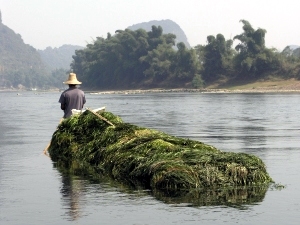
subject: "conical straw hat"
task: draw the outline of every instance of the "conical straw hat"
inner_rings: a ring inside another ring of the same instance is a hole
[[[69,79],[62,83],[67,84],[72,84],[77,85],[75,84],[80,84],[83,82],[78,81],[75,73],[70,73],[68,78]]]

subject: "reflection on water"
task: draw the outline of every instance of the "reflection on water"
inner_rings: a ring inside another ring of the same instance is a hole
[[[182,194],[183,193],[172,193],[154,192],[154,196],[165,203],[172,204],[178,204],[182,205],[183,204],[191,206],[226,206],[238,208],[242,209],[247,207],[249,205],[256,204],[262,202],[268,189],[268,186],[261,186],[259,187],[254,187],[232,188],[225,189],[207,190],[191,190],[190,192]]]
[[[55,163],[54,166],[61,174],[62,178],[62,189],[61,187],[62,200],[68,212],[70,220],[78,220],[81,216],[81,209],[85,204],[84,200],[86,192],[91,183],[95,183],[100,186],[109,183],[110,186],[114,185],[117,191],[125,194],[128,193],[134,193],[138,190],[143,190],[143,193],[148,193],[158,200],[168,204],[175,204],[189,206],[225,206],[238,208],[242,209],[250,205],[262,202],[268,189],[268,186],[250,187],[244,187],[234,188],[234,187],[218,189],[196,189],[185,191],[172,191],[168,190],[164,191],[158,190],[145,190],[144,187],[131,183],[119,182],[97,172],[94,168],[89,165],[74,161],[70,165]]]
[[[70,174],[62,174],[62,187],[61,189],[62,199],[66,208],[68,213],[71,220],[75,220],[79,219],[80,215],[80,204],[81,198],[84,198],[83,194],[84,184],[83,180],[77,179],[77,177]]]

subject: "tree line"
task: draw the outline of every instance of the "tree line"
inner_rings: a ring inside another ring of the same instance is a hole
[[[266,48],[265,41],[266,30],[260,28],[255,30],[247,20],[241,20],[243,32],[233,37],[233,39],[226,40],[222,34],[212,35],[207,36],[207,43],[204,45],[198,45],[193,48],[188,48],[181,42],[175,45],[176,36],[173,34],[163,34],[163,30],[161,26],[152,26],[152,30],[147,32],[143,29],[133,30],[128,29],[122,30],[117,30],[113,36],[109,32],[106,38],[98,37],[91,44],[87,44],[86,48],[75,51],[71,65],[71,70],[78,74],[81,80],[84,80],[85,86],[94,89],[117,89],[152,88],[156,87],[169,88],[185,87],[190,88],[200,88],[211,83],[221,80],[230,81],[242,80],[247,81],[254,79],[264,78],[271,75],[283,78],[300,78],[300,57],[292,53],[288,46],[284,51],[280,52],[273,48]],[[233,48],[234,40],[238,41],[238,44]]]
[[[66,79],[68,72],[72,71],[77,73],[85,88],[98,90],[152,88],[201,88],[218,81],[227,82],[243,81],[248,82],[254,79],[260,79],[275,76],[282,78],[293,78],[300,79],[300,48],[294,50],[287,47],[281,52],[265,46],[265,40],[266,30],[260,28],[255,30],[247,20],[241,20],[243,32],[230,39],[226,40],[222,34],[212,35],[207,36],[206,45],[198,45],[192,48],[187,48],[183,42],[176,43],[176,36],[170,33],[164,34],[161,26],[152,26],[151,32],[143,29],[132,30],[128,29],[116,31],[114,35],[108,33],[106,38],[98,37],[84,48],[76,51],[69,71],[61,68],[51,70],[44,65],[37,51],[32,47],[24,43],[20,35],[15,33],[10,29],[0,22],[0,88],[18,88],[23,87],[48,89],[53,87],[64,88],[62,81]],[[237,41],[238,45],[233,46]]]

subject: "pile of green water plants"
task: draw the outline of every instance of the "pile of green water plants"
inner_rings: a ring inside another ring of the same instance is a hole
[[[97,172],[108,176],[116,180],[147,188],[154,190],[161,190],[176,191],[196,189],[236,187],[243,187],[267,185],[273,182],[266,170],[266,166],[261,159],[253,155],[242,153],[223,152],[211,146],[198,141],[172,136],[160,131],[141,127],[128,123],[123,122],[121,118],[107,111],[95,113],[89,110],[87,110],[79,115],[75,115],[63,121],[54,132],[48,152],[53,161],[62,164],[69,165],[73,161],[80,162],[92,166]]]

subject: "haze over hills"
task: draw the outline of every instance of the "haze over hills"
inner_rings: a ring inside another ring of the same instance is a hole
[[[85,47],[74,45],[70,45],[66,44],[58,48],[47,47],[45,50],[37,50],[40,55],[42,60],[48,68],[52,70],[61,68],[66,70],[70,70],[70,65],[72,61],[72,56],[75,55],[75,50],[79,50]],[[171,20],[152,20],[152,21],[140,23],[130,26],[126,29],[136,30],[141,28],[147,30],[145,31],[150,31],[153,25],[157,26],[161,26],[163,30],[163,33],[171,33],[176,35],[176,39],[177,43],[182,41],[186,46],[186,47],[190,48],[190,45],[184,32],[180,27],[180,26]]]
[[[42,86],[42,84],[46,79],[47,74],[46,67],[36,49],[29,45],[25,44],[20,34],[17,34],[11,29],[2,23],[0,17],[0,87],[10,88],[13,87],[17,87],[21,88],[24,86],[33,87]]]
[[[292,50],[294,50],[298,48],[300,48],[300,46],[296,45],[288,45],[290,46],[286,46],[288,47]]]
[[[47,66],[48,68],[52,69],[57,69],[62,68],[67,70],[70,69],[70,65],[72,61],[72,57],[75,53],[75,50],[79,50],[85,48],[81,46],[71,45],[66,44],[58,48],[47,47],[45,50],[38,50],[39,55],[40,54],[43,61]],[[182,41],[186,46],[186,47],[190,48],[190,45],[184,32],[180,27],[180,26],[171,20],[152,20],[152,21],[140,23],[130,26],[126,29],[136,30],[141,28],[151,32],[151,28],[153,25],[157,26],[161,26],[164,34],[170,33],[175,34],[177,43]]]
[[[44,50],[38,50],[39,55],[40,53],[41,58],[45,64],[46,64],[49,69],[53,70],[62,68],[63,69],[68,70],[70,69],[70,65],[72,61],[72,56],[75,55],[75,50],[79,50],[84,48],[85,47],[74,45],[67,45],[67,44],[57,48],[48,47]]]
[[[72,57],[75,53],[75,50],[79,50],[85,47],[74,45],[70,45],[66,44],[58,48],[47,47],[45,50],[37,50],[40,55],[42,60],[47,67],[51,70],[62,68],[63,69],[68,70],[70,69],[70,65],[72,61]],[[184,32],[177,23],[171,20],[152,20],[152,21],[140,23],[130,26],[126,29],[136,30],[141,28],[147,30],[145,31],[150,31],[153,25],[157,26],[161,26],[164,34],[170,33],[175,34],[177,43],[182,41],[186,46],[186,47],[190,48],[190,45]]]

